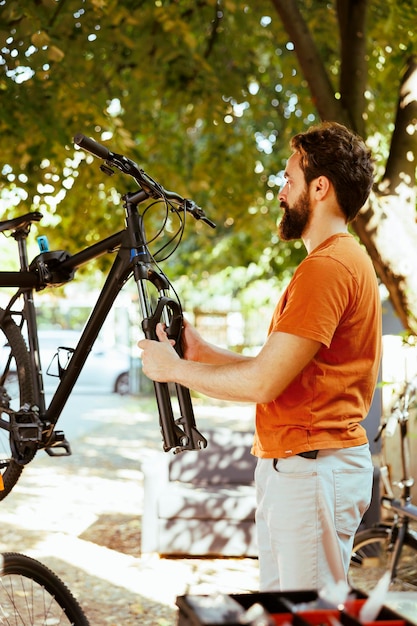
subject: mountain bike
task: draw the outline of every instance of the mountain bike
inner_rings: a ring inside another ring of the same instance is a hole
[[[398,398],[394,404],[386,420],[381,423],[375,441],[382,437],[380,474],[383,491],[381,498],[381,506],[392,519],[388,521],[381,521],[372,527],[358,532],[355,537],[349,573],[349,582],[353,588],[366,592],[370,592],[385,572],[389,570],[391,577],[391,590],[400,591],[417,590],[417,506],[412,502],[411,489],[415,481],[411,473],[410,452],[408,431],[409,409],[416,403],[417,377],[405,384]],[[398,484],[392,481],[386,457],[386,437],[391,437],[399,431],[402,477]],[[394,496],[394,485],[401,488],[400,498]]]
[[[51,625],[72,626],[88,626],[89,623],[78,602],[60,578],[47,567],[35,559],[19,553],[2,553],[0,557],[2,564],[0,572],[0,626],[46,626]]]
[[[183,314],[180,300],[171,283],[160,267],[159,262],[168,258],[176,250],[183,235],[187,214],[215,227],[196,203],[164,188],[133,161],[108,149],[90,138],[80,134],[74,138],[75,145],[103,160],[101,171],[110,176],[116,169],[132,178],[140,189],[122,195],[125,228],[73,254],[63,250],[51,251],[45,237],[39,237],[40,253],[29,263],[27,241],[32,224],[41,221],[42,213],[34,212],[0,222],[0,232],[7,233],[17,242],[20,268],[18,272],[0,272],[0,287],[17,287],[4,309],[0,309],[0,470],[3,483],[0,498],[4,498],[17,482],[25,465],[32,461],[37,451],[42,448],[51,456],[66,456],[71,454],[71,447],[64,434],[56,425],[94,343],[118,294],[129,280],[135,280],[143,332],[147,338],[156,339],[156,326],[158,322],[164,323],[169,337],[175,341],[175,347],[180,355]],[[58,346],[55,356],[47,371],[52,368],[59,381],[50,401],[46,402],[37,323],[37,311],[34,301],[35,292],[66,283],[73,279],[76,269],[105,254],[114,255],[103,286],[75,347]],[[154,387],[164,450],[176,453],[186,450],[196,450],[206,447],[208,440],[197,430],[189,388],[176,384],[174,391],[167,383],[154,383]],[[145,218],[151,214],[154,207],[163,204],[163,223],[152,238],[158,242],[160,236],[166,235],[156,251],[152,253],[145,228]],[[173,234],[166,236],[168,223]],[[173,230],[172,222],[178,226]]]

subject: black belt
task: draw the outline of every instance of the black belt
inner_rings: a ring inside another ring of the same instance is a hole
[[[318,455],[319,451],[320,450],[313,450],[311,451],[307,451],[300,453],[297,454],[297,456],[299,456],[310,459],[316,459]]]
[[[310,451],[306,451],[301,453],[299,453],[296,455],[305,458],[312,459],[316,459],[318,455],[319,451],[320,450],[314,450]],[[273,460],[273,465],[276,470],[278,460],[279,459],[275,458]]]

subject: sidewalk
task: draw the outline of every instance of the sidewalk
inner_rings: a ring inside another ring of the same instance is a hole
[[[67,584],[82,605],[92,626],[170,625],[176,623],[177,615],[175,600],[178,595],[202,593],[235,593],[256,590],[258,586],[257,560],[250,559],[161,559],[156,555],[140,555],[140,518],[142,511],[143,489],[141,462],[162,449],[156,410],[153,399],[109,395],[93,402],[88,396],[73,397],[63,415],[75,420],[88,420],[90,430],[71,440],[73,453],[71,457],[50,458],[42,451],[25,469],[19,482],[10,495],[0,505],[1,551],[23,552],[40,560],[56,572]],[[195,410],[198,428],[204,435],[204,429],[217,425],[252,430],[253,410],[250,406],[203,406],[196,403]]]
[[[161,559],[156,554],[142,556],[140,549],[140,523],[143,499],[143,481],[141,462],[162,450],[156,410],[153,399],[109,395],[101,398],[78,395],[72,398],[63,415],[62,426],[71,422],[73,456],[53,459],[42,452],[26,467],[20,480],[12,492],[0,505],[1,540],[0,551],[22,552],[40,560],[60,576],[80,602],[92,626],[174,626],[177,622],[176,596],[187,594],[224,594],[249,592],[258,590],[258,568],[256,559]],[[238,430],[251,430],[253,426],[253,409],[248,406],[201,404],[194,402],[197,425],[202,434],[208,427],[225,426]],[[393,593],[391,609],[404,611],[416,623],[416,595],[410,593],[397,598]]]

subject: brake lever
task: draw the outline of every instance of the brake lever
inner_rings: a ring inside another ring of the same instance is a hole
[[[200,220],[207,224],[212,228],[216,228],[216,224],[212,221],[206,216],[204,211],[192,200],[186,199],[185,202],[185,208],[196,220]]]

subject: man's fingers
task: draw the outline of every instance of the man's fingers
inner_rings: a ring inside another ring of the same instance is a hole
[[[171,347],[175,345],[175,340],[169,339],[169,338],[165,330],[165,326],[163,324],[159,323],[158,323],[156,327],[156,333],[159,340],[159,341],[164,342],[170,343]]]
[[[163,343],[168,343],[172,346],[176,345],[175,344],[175,340],[169,339],[165,331],[164,326],[159,322],[156,327],[156,334],[159,341]],[[146,339],[142,339],[137,342],[138,347],[144,351],[148,347],[148,343],[153,340]]]
[[[165,330],[162,324],[160,323],[159,322],[156,326],[156,334],[160,342],[169,342],[169,340]]]

